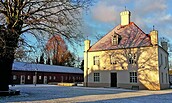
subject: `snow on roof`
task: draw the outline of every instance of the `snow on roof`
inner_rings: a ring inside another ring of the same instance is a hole
[[[81,69],[74,67],[61,66],[51,65],[40,64],[36,64],[24,62],[15,62],[14,61],[12,70],[16,70],[29,71],[33,71],[48,72],[54,72],[69,73],[83,73],[83,71]]]

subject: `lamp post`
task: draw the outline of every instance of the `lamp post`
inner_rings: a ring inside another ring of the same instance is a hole
[[[35,87],[37,83],[37,70],[39,69],[35,69]]]

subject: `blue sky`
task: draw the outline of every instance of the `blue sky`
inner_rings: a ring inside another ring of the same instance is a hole
[[[90,8],[90,10],[83,14],[83,18],[84,20],[83,25],[84,36],[91,40],[91,45],[95,43],[97,41],[96,36],[96,35],[100,35],[102,36],[109,32],[111,30],[120,23],[120,12],[124,10],[126,5],[126,9],[131,11],[131,21],[134,22],[147,34],[152,30],[154,24],[156,31],[157,29],[159,33],[159,37],[163,37],[168,38],[169,42],[170,41],[172,40],[172,32],[171,34],[172,28],[172,8],[171,3],[172,5],[172,0],[97,0],[94,5]],[[84,48],[82,43],[82,46],[78,47],[78,55],[83,58],[83,54]]]
[[[163,37],[168,38],[168,39],[172,45],[172,32],[171,34],[172,28],[172,8],[171,3],[172,5],[172,0],[93,0],[95,1],[94,5],[90,7],[90,8],[87,12],[83,11],[83,20],[82,24],[83,24],[82,30],[84,34],[85,38],[87,38],[91,40],[91,45],[95,43],[97,41],[96,37],[97,35],[102,36],[106,34],[115,27],[120,24],[120,12],[125,10],[125,5],[127,10],[131,11],[131,21],[138,25],[144,32],[148,34],[152,29],[154,24],[156,31],[157,29],[159,33],[159,37]],[[80,45],[76,45],[75,48],[70,48],[70,45],[69,47],[70,51],[75,53],[77,57],[83,58],[84,46],[84,40]],[[33,37],[29,37],[33,43]]]

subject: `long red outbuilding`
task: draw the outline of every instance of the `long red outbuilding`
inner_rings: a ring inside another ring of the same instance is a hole
[[[13,84],[47,84],[53,82],[62,83],[62,82],[66,83],[83,82],[83,71],[81,69],[74,67],[59,66],[53,65],[39,64],[23,62],[15,62],[13,63],[12,74],[12,78]]]

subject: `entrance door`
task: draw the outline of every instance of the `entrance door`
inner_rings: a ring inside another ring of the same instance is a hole
[[[33,76],[33,84],[36,84],[36,78],[37,80],[36,76]]]
[[[20,84],[25,84],[25,75],[21,75],[20,82]]]
[[[44,84],[47,84],[47,76],[44,76]]]
[[[111,87],[117,87],[117,73],[111,73]]]

